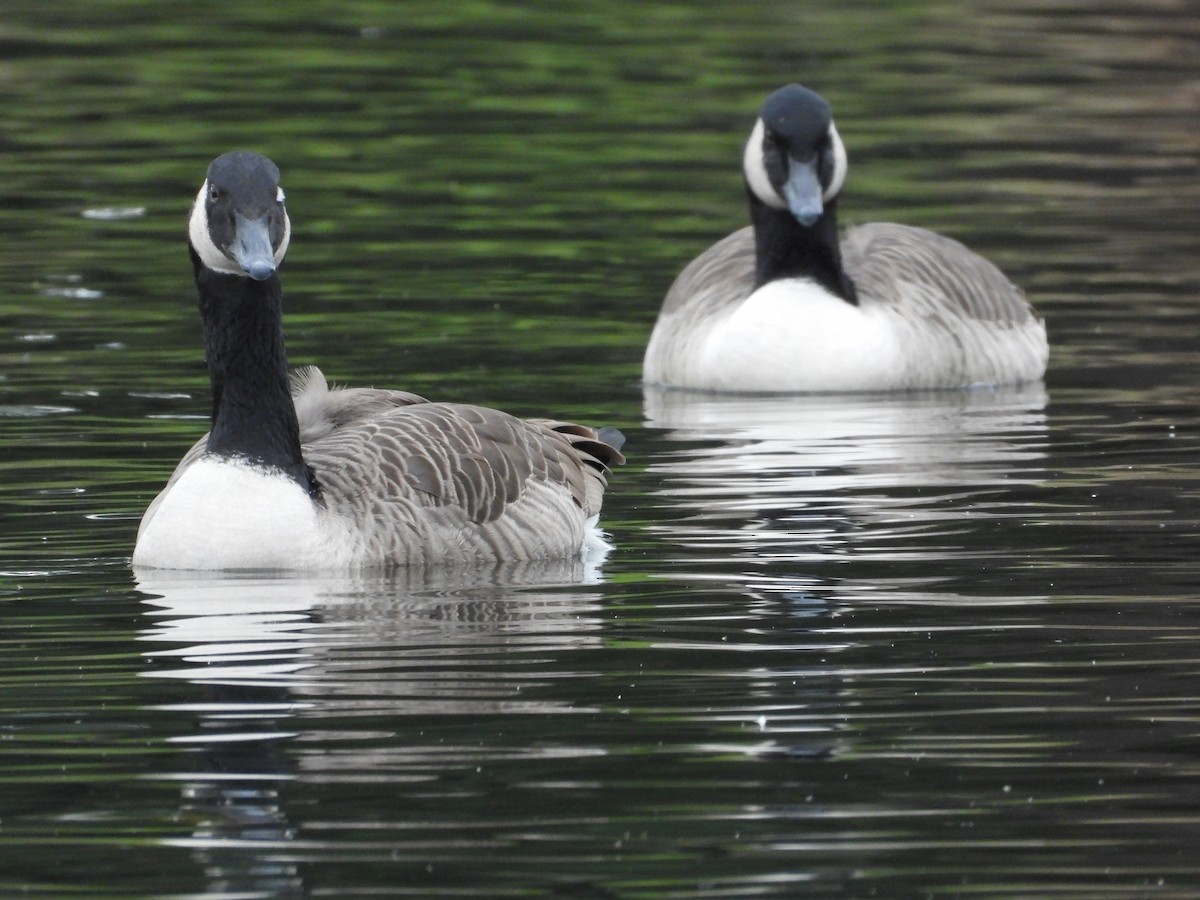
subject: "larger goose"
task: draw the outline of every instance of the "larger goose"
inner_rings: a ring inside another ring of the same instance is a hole
[[[609,466],[621,461],[619,432],[600,434],[586,426],[518,418],[490,408],[427,401],[407,392],[368,389],[330,390],[318,369],[307,369],[289,382],[282,324],[282,293],[278,269],[289,244],[290,226],[278,169],[266,156],[233,151],[213,161],[189,215],[189,240],[212,388],[212,430],[186,455],[143,517],[132,560],[135,566],[180,569],[332,569],[560,558],[579,554],[589,540],[599,539],[596,525]]]
[[[752,225],[727,236],[686,266],[668,291],[644,357],[646,383],[699,390],[738,392],[837,392],[955,388],[1036,381],[1044,375],[1049,352],[1044,324],[1020,291],[995,266],[952,239],[916,227],[879,223],[854,227],[839,239],[836,204],[847,173],[847,158],[827,101],[811,90],[792,83],[767,97],[745,148],[743,165]]]

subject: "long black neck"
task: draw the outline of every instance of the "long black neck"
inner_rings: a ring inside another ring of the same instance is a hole
[[[756,251],[756,288],[780,278],[809,278],[849,303],[857,305],[857,296],[853,283],[842,268],[836,212],[836,199],[826,203],[821,217],[812,226],[804,227],[785,209],[774,209],[763,202],[748,188],[751,218],[754,228]]]
[[[317,489],[301,454],[297,416],[290,392],[282,319],[282,287],[277,272],[265,281],[214,272],[202,265],[192,250],[212,393],[212,425],[207,446],[209,453],[240,458],[282,471],[312,494]]]

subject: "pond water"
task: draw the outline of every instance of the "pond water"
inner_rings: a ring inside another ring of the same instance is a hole
[[[0,895],[109,897],[403,897],[1194,896],[1200,892],[1200,390],[1197,386],[1200,24],[1188,2],[688,2],[159,4],[132,0],[54,4],[13,1],[1,13],[0,400]],[[331,379],[621,427],[630,461],[613,476],[604,521],[615,548],[605,561],[340,579],[174,579],[129,570],[137,518],[205,423],[207,386],[184,238],[184,215],[210,159],[233,146],[260,149],[281,165],[295,231],[284,276],[291,361],[320,364]],[[793,79],[830,98],[852,162],[842,217],[909,221],[957,236],[1006,268],[1046,316],[1053,350],[1046,384],[1023,389],[915,396],[725,399],[642,393],[639,360],[662,294],[685,261],[745,221],[739,151],[761,97]]]

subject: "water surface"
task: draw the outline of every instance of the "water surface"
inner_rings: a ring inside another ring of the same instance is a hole
[[[113,1],[79,4],[9,3],[0,17],[3,181],[0,206],[0,895],[117,897],[409,897],[1195,896],[1200,802],[1197,304],[1198,25],[1188,3],[684,3],[172,5]],[[614,476],[604,520],[616,549],[605,561],[337,579],[172,579],[128,567],[138,516],[206,422],[207,390],[183,234],[186,210],[211,157],[235,146],[262,150],[281,165],[295,230],[284,276],[290,356],[342,383],[388,386],[621,427],[631,461]],[[898,397],[735,399],[642,392],[639,361],[660,297],[684,262],[745,220],[737,159],[759,100],[793,78],[830,98],[852,163],[841,211],[847,223],[893,218],[962,238],[1005,268],[1046,315],[1053,351],[1046,383],[1031,388]]]

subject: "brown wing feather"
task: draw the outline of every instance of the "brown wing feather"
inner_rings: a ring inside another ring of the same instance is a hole
[[[943,313],[979,321],[1019,325],[1038,317],[1022,292],[992,263],[951,238],[921,228],[889,223],[871,223],[848,230],[841,244],[844,268],[856,285],[862,302],[895,305],[908,298],[896,285],[904,283],[920,288]]]
[[[460,404],[424,403],[393,409],[367,420],[348,423],[303,446],[303,455],[321,482],[343,496],[411,497],[422,506],[452,508],[474,524],[496,522],[534,484],[556,486],[567,490],[575,505],[591,514],[599,511],[594,496],[589,496],[588,481],[596,480],[602,488],[608,464],[623,459],[617,450],[602,451],[595,431],[578,426],[523,420],[497,410]]]
[[[302,447],[305,459],[313,470],[330,514],[351,524],[366,557],[410,563],[449,559],[545,558],[576,553],[584,540],[584,520],[600,512],[606,473],[594,466],[601,456],[575,449],[572,436],[538,422],[522,420],[496,410],[466,405],[427,403],[395,408],[369,420],[349,423]],[[622,457],[613,449],[607,458],[614,462]]]

